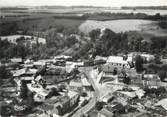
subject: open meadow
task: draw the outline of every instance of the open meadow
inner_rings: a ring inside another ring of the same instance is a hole
[[[95,29],[100,28],[98,29],[103,29],[107,28],[110,29],[115,32],[119,33],[121,32],[136,31],[142,35],[143,37],[147,39],[154,36],[167,36],[167,30],[163,29],[162,29],[157,25],[157,21],[146,20],[134,19],[124,19],[120,20],[116,20],[104,21],[88,20],[84,22],[84,23],[80,25],[79,30],[84,33],[87,34],[89,34],[89,32]]]

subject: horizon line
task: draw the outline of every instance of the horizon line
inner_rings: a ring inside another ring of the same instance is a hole
[[[3,5],[1,6],[0,4],[0,7],[51,7],[49,6],[58,7],[107,7],[105,8],[109,7],[112,8],[116,7],[114,8],[128,7],[167,7],[167,5],[140,5],[138,6],[134,5],[130,5],[116,6],[103,6],[89,5]]]

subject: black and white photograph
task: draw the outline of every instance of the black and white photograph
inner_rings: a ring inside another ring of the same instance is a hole
[[[0,0],[0,117],[167,117],[167,0]]]

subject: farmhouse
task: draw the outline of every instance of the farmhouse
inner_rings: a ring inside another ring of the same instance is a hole
[[[47,112],[53,115],[63,115],[67,113],[68,112],[69,112],[77,106],[79,102],[79,97],[78,93],[77,93],[73,91],[68,91],[70,92],[66,92],[61,94],[63,96],[53,97],[51,98],[46,100],[45,103],[44,107],[41,107],[45,109],[43,110],[47,110],[44,108],[49,107],[50,107],[50,109],[46,109],[49,111]]]
[[[132,52],[128,54],[128,56],[134,58],[138,55],[140,55],[146,62],[150,62],[154,60],[155,58],[155,56],[151,54],[144,53],[138,52]]]
[[[17,44],[18,39],[19,41],[23,41],[27,43],[28,42],[30,42],[30,44],[36,44],[38,40],[38,43],[45,44],[46,44],[46,39],[38,37],[26,35],[10,35],[8,36],[1,36],[0,38],[3,40],[7,39],[8,41],[12,43]]]
[[[23,62],[22,58],[13,58],[9,60],[13,63],[23,63]]]
[[[34,96],[34,101],[39,102],[43,102],[46,98],[46,97],[49,93],[50,91],[45,89],[40,85],[27,84],[27,86],[29,90],[30,91],[36,94]]]
[[[142,56],[140,57],[142,57],[148,62],[150,62],[154,60],[155,58],[155,56],[150,54],[146,54],[144,53],[140,55]]]
[[[23,69],[12,71],[13,73],[13,77],[18,77],[22,79],[22,78],[31,77],[37,72],[37,69],[35,69],[23,68]]]
[[[71,80],[73,81],[70,81],[69,85],[69,89],[72,90],[77,91],[78,90],[82,90],[83,89],[83,85],[82,85],[81,81],[77,81]]]
[[[109,56],[107,60],[107,63],[112,66],[118,68],[131,68],[132,58],[133,57],[128,57],[114,56]]]
[[[57,55],[59,56],[55,56],[54,59],[57,60],[65,60],[73,58],[70,56],[62,55]]]

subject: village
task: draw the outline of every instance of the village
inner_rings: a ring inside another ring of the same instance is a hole
[[[61,55],[53,57],[49,59],[40,60],[36,61],[29,59],[23,61],[21,58],[15,58],[11,59],[11,63],[17,65],[10,65],[6,64],[6,68],[10,70],[13,75],[12,80],[8,81],[3,85],[1,87],[1,109],[0,111],[2,116],[14,116],[43,117],[92,117],[93,114],[98,117],[112,117],[120,115],[125,116],[131,116],[135,113],[139,116],[149,115],[154,116],[167,116],[167,92],[166,85],[167,87],[166,79],[149,69],[146,66],[155,60],[155,56],[150,54],[135,52],[124,55],[103,57],[101,56],[96,56],[94,60],[90,61],[73,61],[72,56]],[[137,65],[140,66],[140,64],[136,64],[141,60],[135,59],[138,57],[146,62],[142,66],[144,70],[138,71]]]
[[[116,7],[109,7],[106,0],[107,7],[98,6],[102,4],[102,0],[99,5],[83,6],[68,6],[68,3],[63,6],[47,6],[47,4],[43,6],[28,6],[2,7],[2,9],[0,4],[0,80],[0,117],[167,117],[167,6],[151,7],[136,7],[129,8],[128,6]]]

